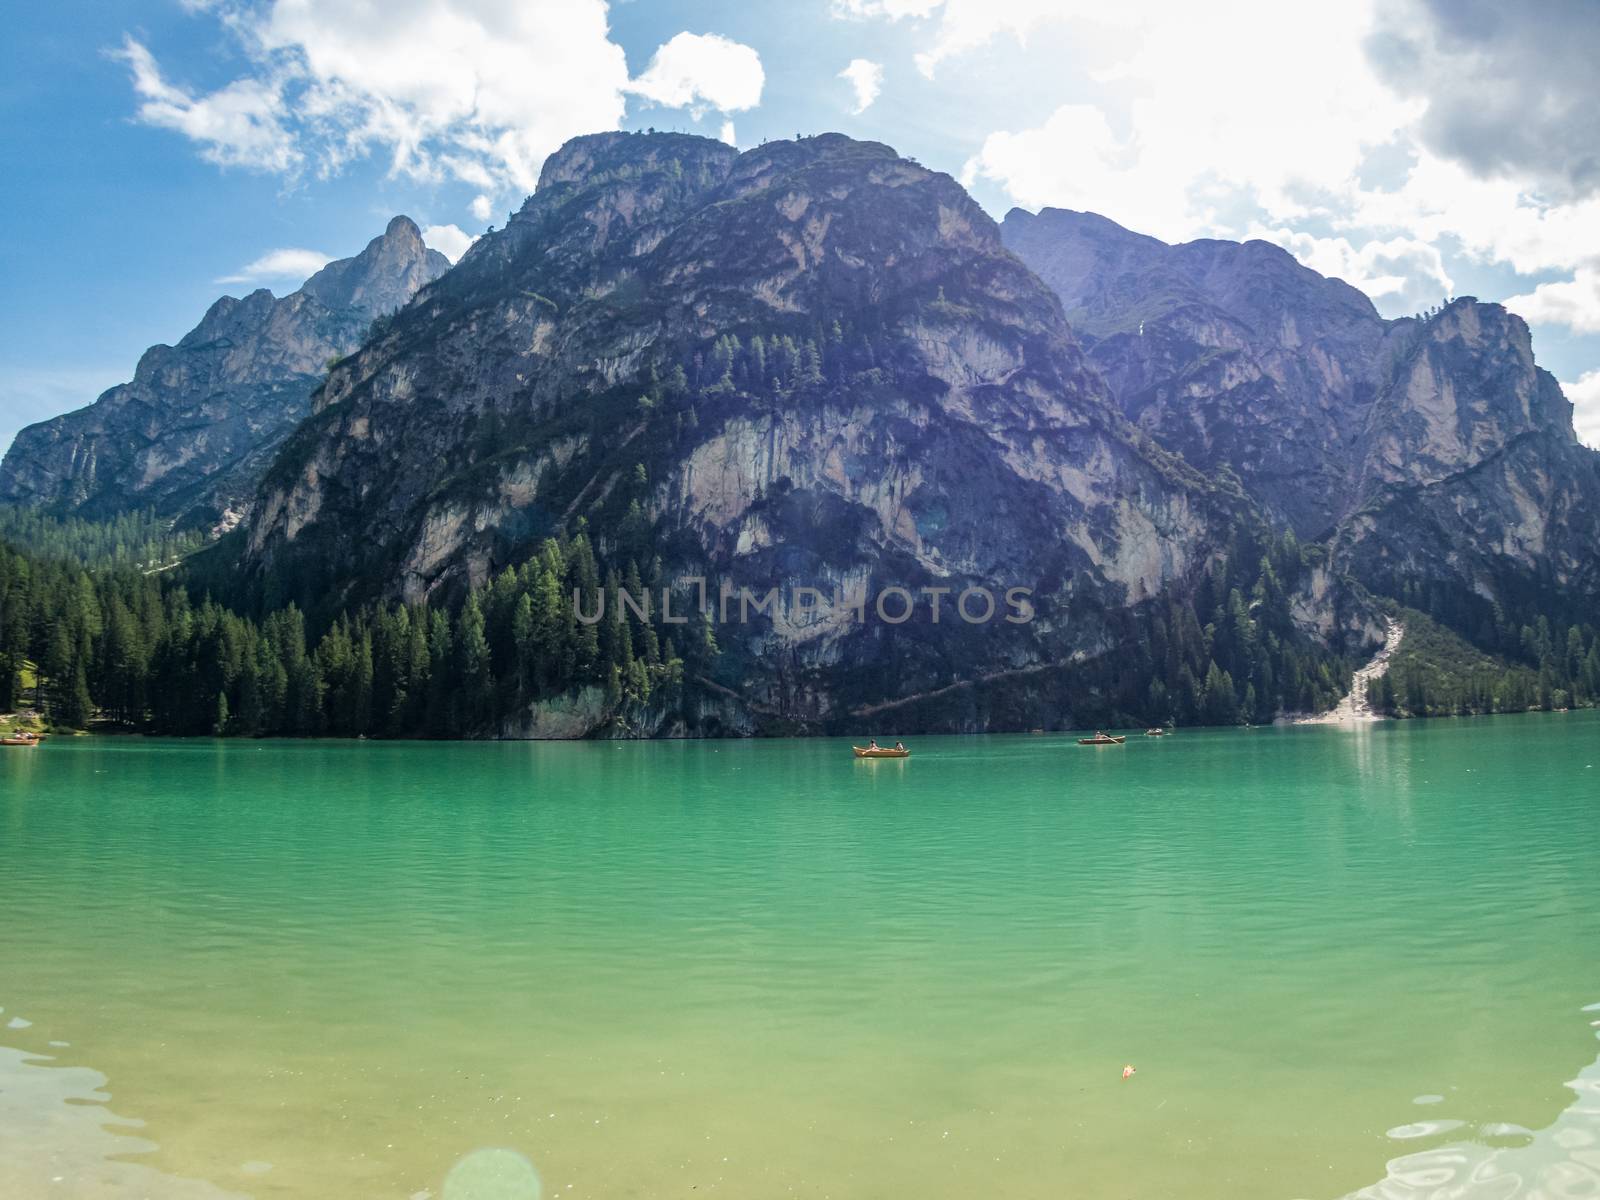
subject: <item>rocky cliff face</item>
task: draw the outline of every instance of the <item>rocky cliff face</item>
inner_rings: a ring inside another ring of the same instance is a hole
[[[1205,470],[1231,470],[1258,504],[1306,538],[1329,541],[1334,565],[1393,595],[1409,584],[1525,611],[1543,604],[1582,606],[1600,595],[1598,455],[1578,444],[1569,405],[1550,375],[1536,367],[1527,327],[1499,306],[1461,298],[1428,319],[1383,320],[1359,291],[1300,266],[1285,251],[1267,244],[1206,241],[1170,246],[1092,214],[1047,210],[1036,216],[1016,210],[1004,222],[1005,243],[1052,286],[1123,411],[1164,445]]]
[[[1519,619],[1540,611],[1564,614],[1570,621],[1590,620],[1600,596],[1600,455],[1578,443],[1571,408],[1553,377],[1535,365],[1528,326],[1500,306],[1462,298],[1425,321],[1395,322],[1392,329],[1393,366],[1362,427],[1352,509],[1331,540],[1338,560],[1375,586],[1395,595],[1407,582],[1444,590],[1454,611],[1497,604]]]
[[[296,292],[279,300],[263,288],[241,299],[223,296],[176,346],[154,346],[141,357],[132,382],[112,388],[86,408],[28,427],[19,433],[0,466],[0,501],[100,517],[147,506],[191,523],[227,525],[237,520],[279,443],[310,411],[310,397],[331,361],[356,349],[375,317],[392,312],[449,268],[448,259],[425,247],[412,220],[398,216],[360,255],[328,264]]]
[[[1013,209],[1002,225],[1006,244],[1051,286],[1126,415],[1203,471],[1229,467],[1264,508],[1305,539],[1325,535],[1340,518],[1351,496],[1356,436],[1380,385],[1388,329],[1367,298],[1352,287],[1309,271],[1276,245],[1205,240],[1174,246],[1134,233],[1096,215],[1048,209],[1036,215]]]
[[[874,145],[831,134],[739,153],[714,141],[677,135],[602,134],[572,141],[546,163],[539,189],[504,230],[484,238],[383,335],[334,368],[310,418],[267,476],[248,530],[245,570],[267,597],[328,606],[386,595],[416,599],[475,582],[521,559],[542,535],[586,523],[605,562],[633,562],[672,582],[698,576],[760,594],[773,585],[875,595],[886,586],[948,588],[940,624],[922,610],[904,626],[809,610],[784,591],[772,616],[717,630],[728,678],[751,709],[801,719],[824,718],[846,702],[896,700],[964,678],[1109,650],[1107,615],[1174,586],[1218,553],[1249,505],[1236,490],[1215,485],[1130,427],[1075,342],[1054,295],[1002,245],[999,230],[955,182]],[[957,594],[969,586],[1032,588],[1039,615],[1031,624],[964,624],[951,610]]]

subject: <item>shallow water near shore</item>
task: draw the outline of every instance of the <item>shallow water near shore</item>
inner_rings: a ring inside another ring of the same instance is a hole
[[[462,744],[73,739],[0,754],[0,1197],[473,1197],[531,1194],[535,1168],[545,1196],[1259,1198],[1588,1195],[1600,1186],[1600,879],[1600,713],[1330,727],[1189,732],[1092,750],[1063,735],[914,739],[909,761],[857,762],[844,741]]]

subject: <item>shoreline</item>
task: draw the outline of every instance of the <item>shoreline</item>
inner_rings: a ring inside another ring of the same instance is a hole
[[[121,726],[80,730],[59,730],[48,734],[44,741],[143,740],[186,743],[402,745],[425,746],[543,744],[744,743],[787,741],[823,742],[856,739],[866,735],[843,733],[620,737],[535,738],[473,737],[430,738],[321,735],[231,735],[146,732]],[[1329,714],[1306,715],[1284,714],[1266,724],[1190,725],[1168,729],[1168,736],[1199,732],[1252,731],[1330,726],[1352,727],[1385,722],[1400,724],[1507,717],[1562,715],[1600,710],[1600,705],[1545,709],[1533,706],[1525,710],[1390,716],[1373,714],[1360,718],[1333,720]],[[1124,726],[1088,726],[1054,729],[999,729],[980,731],[897,731],[877,737],[973,739],[1010,737],[1074,738],[1102,730],[1127,735],[1129,742],[1143,742],[1143,724]]]
[[[1371,660],[1353,673],[1350,692],[1343,697],[1335,707],[1326,713],[1294,718],[1286,723],[1297,725],[1325,725],[1364,724],[1393,719],[1373,711],[1367,697],[1368,684],[1387,675],[1391,658],[1399,648],[1404,638],[1405,628],[1403,623],[1393,618],[1386,618],[1386,634],[1384,643]]]

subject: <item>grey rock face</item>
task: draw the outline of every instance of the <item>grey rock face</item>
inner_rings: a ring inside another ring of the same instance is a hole
[[[711,140],[672,135],[603,134],[572,141],[547,162],[539,190],[504,230],[484,238],[382,336],[333,370],[314,415],[286,445],[253,510],[245,568],[272,596],[335,604],[385,595],[414,599],[477,581],[518,560],[546,533],[584,520],[605,557],[630,557],[628,528],[649,525],[638,552],[661,555],[667,577],[702,575],[759,593],[772,586],[856,589],[949,587],[942,626],[908,625],[901,635],[781,604],[771,620],[718,633],[748,702],[783,717],[824,718],[847,696],[884,699],[980,674],[1109,649],[1105,614],[1164,590],[1219,553],[1245,501],[1158,448],[1121,418],[1099,374],[1087,366],[1052,293],[1002,246],[998,228],[954,181],[874,145],[831,134],[739,153]],[[970,585],[1032,587],[1041,613],[1032,625],[963,626],[953,615],[954,596]],[[743,349],[724,380],[716,378],[719,344],[735,335]],[[775,356],[751,365],[756,338]]]
[[[110,389],[86,408],[30,426],[19,433],[0,466],[0,501],[55,509],[85,516],[103,516],[146,506],[193,523],[228,525],[237,520],[281,440],[311,411],[310,397],[332,360],[355,350],[374,318],[395,310],[450,267],[447,259],[425,246],[412,220],[399,216],[360,255],[328,264],[296,292],[279,300],[263,288],[241,299],[223,296],[176,346],[155,345],[142,356],[132,381]]]
[[[1123,411],[1164,445],[1207,471],[1229,469],[1259,505],[1305,538],[1328,540],[1337,566],[1394,595],[1408,582],[1512,606],[1551,602],[1579,607],[1600,595],[1600,456],[1576,442],[1570,406],[1551,377],[1536,366],[1526,325],[1497,305],[1459,299],[1428,319],[1383,320],[1357,290],[1300,266],[1283,250],[1266,244],[1206,241],[1170,246],[1092,214],[1045,210],[1036,216],[1016,210],[1004,222],[1005,243],[1052,286]]]
[[[1590,620],[1600,596],[1600,455],[1576,441],[1572,408],[1552,376],[1536,366],[1527,325],[1500,306],[1463,298],[1426,321],[1396,322],[1390,336],[1394,366],[1362,429],[1354,504],[1332,541],[1339,559],[1363,577],[1392,592],[1407,580],[1448,586],[1466,595],[1514,609],[1566,610],[1573,620]]]
[[[1201,241],[1175,246],[1133,233],[1097,215],[1048,209],[1036,215],[1013,209],[1002,226],[1007,245],[1060,295],[1068,318],[1128,417],[1202,470],[1232,469],[1264,509],[1307,539],[1327,534],[1350,497],[1354,440],[1378,389],[1386,326],[1365,296],[1342,282],[1323,278],[1270,244]]]

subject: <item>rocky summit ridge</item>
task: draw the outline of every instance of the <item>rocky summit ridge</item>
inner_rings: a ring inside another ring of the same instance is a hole
[[[413,220],[399,215],[360,254],[327,264],[294,292],[279,299],[263,287],[241,298],[223,296],[212,305],[197,326],[174,346],[154,345],[142,355],[131,382],[112,387],[87,407],[30,426],[19,432],[0,465],[0,501],[94,519],[145,507],[186,524],[228,527],[242,516],[259,477],[284,437],[310,412],[310,396],[325,375],[329,362],[359,347],[375,319],[393,312],[450,267],[447,258],[425,246]]]
[[[1231,471],[1263,510],[1304,538],[1329,544],[1335,565],[1387,595],[1429,593],[1441,614],[1480,624],[1498,607],[1528,615],[1554,607],[1577,618],[1600,599],[1600,455],[1578,443],[1571,408],[1553,377],[1536,364],[1528,326],[1500,305],[1459,297],[1424,316],[1385,320],[1355,288],[1312,272],[1274,244],[1205,240],[1170,246],[1093,214],[1047,209],[1036,215],[1014,209],[1002,225],[1007,245],[1050,284],[1125,416],[1204,472]]]

